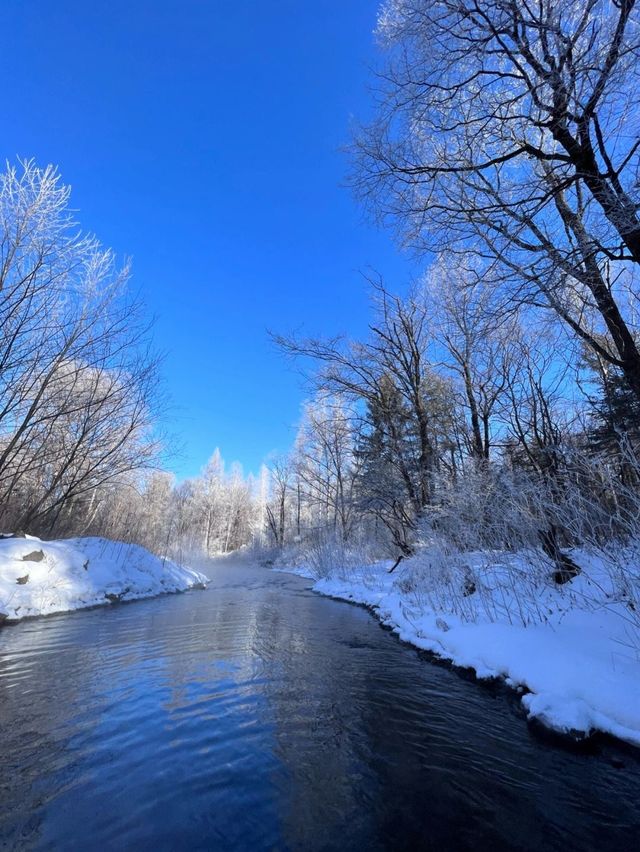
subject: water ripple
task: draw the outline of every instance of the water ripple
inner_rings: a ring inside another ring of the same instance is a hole
[[[0,631],[0,849],[310,849],[631,849],[639,828],[640,764],[632,754],[609,747],[590,755],[575,754],[534,738],[513,702],[440,666],[430,664],[379,626],[365,610],[312,595],[305,581],[226,560],[213,566],[210,590],[25,622]]]

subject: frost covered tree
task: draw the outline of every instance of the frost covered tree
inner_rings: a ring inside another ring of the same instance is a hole
[[[314,400],[306,405],[296,442],[294,460],[297,477],[295,488],[297,536],[301,534],[301,518],[303,501],[307,513],[306,523],[312,527],[324,526],[331,527],[337,535],[346,541],[350,537],[354,513],[354,487],[356,475],[356,457],[354,453],[355,432],[353,423],[340,399],[324,397]]]
[[[393,383],[383,379],[380,383],[379,396],[367,401],[356,450],[356,456],[359,461],[359,472],[355,485],[356,504],[362,513],[371,515],[387,529],[393,542],[405,556],[410,553],[415,520],[421,508],[416,502],[416,492],[411,474],[411,429],[408,414]]]
[[[0,497],[3,523],[40,531],[73,529],[74,519],[96,510],[96,498],[123,477],[152,464],[159,450],[153,427],[159,410],[157,360],[150,349],[148,324],[141,307],[128,292],[128,266],[119,267],[113,255],[94,238],[81,234],[69,211],[69,191],[53,168],[40,169],[30,161],[15,166],[8,165],[0,178]]]
[[[270,499],[266,507],[268,526],[275,545],[282,547],[287,539],[287,532],[290,521],[291,492],[294,469],[290,456],[280,455],[272,459],[269,468],[271,489],[270,490]]]
[[[355,187],[379,215],[392,217],[405,240],[421,251],[434,248],[477,258],[470,268],[507,301],[539,305],[551,310],[591,349],[621,372],[635,395],[640,398],[640,355],[631,312],[626,309],[623,291],[630,286],[636,296],[640,259],[640,219],[637,175],[640,162],[640,131],[636,106],[640,67],[640,23],[635,0],[543,0],[534,4],[510,0],[386,0],[380,11],[378,35],[389,56],[381,72],[377,119],[356,138]]]
[[[505,430],[503,434],[506,451],[513,464],[534,470],[541,475],[547,475],[558,469],[565,442],[571,432],[572,409],[568,398],[570,379],[567,365],[556,354],[565,339],[563,334],[543,333],[538,326],[534,333],[522,327],[512,325],[509,358],[504,375],[505,391],[501,399],[500,414]]]
[[[454,376],[461,408],[465,412],[466,428],[461,436],[466,448],[478,463],[486,463],[491,458],[499,405],[506,389],[509,360],[511,356],[510,336],[515,324],[511,317],[496,319],[489,292],[457,265],[441,261],[430,268],[422,295],[429,307],[434,336],[443,349],[443,363]]]
[[[585,427],[588,432],[591,451],[598,453],[621,454],[626,443],[634,447],[640,446],[640,402],[630,388],[621,372],[591,353],[585,353],[585,362],[596,387],[589,392],[588,396],[591,407],[590,413],[591,417],[590,422]]]
[[[220,451],[217,447],[214,453],[202,472],[200,479],[200,498],[202,505],[204,534],[203,547],[205,553],[210,556],[220,551],[224,506],[224,500],[223,495],[225,487],[224,476],[224,464]]]
[[[390,293],[380,282],[372,282],[375,312],[368,339],[364,341],[276,338],[276,342],[288,353],[309,358],[320,368],[314,379],[319,392],[335,399],[343,399],[345,407],[354,409],[362,420],[354,456],[362,466],[357,485],[360,505],[376,511],[380,519],[388,528],[398,546],[406,549],[416,520],[433,499],[433,478],[442,466],[449,466],[452,447],[457,443],[451,436],[452,426],[457,420],[451,385],[447,378],[432,370],[427,351],[432,342],[428,306],[416,293],[404,299]],[[382,446],[389,489],[383,501],[379,470],[375,470],[376,441]],[[398,487],[402,498],[393,496]]]
[[[579,456],[589,444],[584,425],[593,412],[577,381],[575,349],[562,324],[544,321],[532,309],[510,313],[498,324],[486,291],[476,285],[459,287],[459,270],[438,264],[427,282],[404,297],[393,296],[376,284],[377,309],[366,341],[278,339],[287,352],[312,359],[319,399],[308,407],[296,442],[293,474],[288,465],[279,470],[271,519],[274,543],[286,543],[279,529],[292,530],[296,504],[298,535],[317,548],[325,546],[317,531],[335,528],[336,471],[332,450],[340,424],[345,465],[337,468],[347,472],[349,532],[346,543],[376,539],[382,549],[409,556],[427,530],[472,548],[490,546],[491,537],[514,546],[540,548],[556,565],[562,580],[577,570],[561,549],[578,540],[579,514],[593,513],[599,529],[607,499],[600,484],[602,470],[583,463]],[[326,400],[340,401],[339,413],[350,411],[344,424],[327,415]],[[509,499],[509,521],[500,529],[498,521]],[[452,531],[457,510],[467,531]],[[590,492],[601,495],[588,510]],[[281,509],[284,526],[278,527],[276,506]],[[302,501],[294,473],[302,479]]]
[[[162,556],[168,555],[179,560],[186,558],[209,558],[251,544],[263,545],[266,532],[265,504],[267,483],[262,475],[262,486],[250,477],[245,478],[239,465],[232,465],[227,473],[220,451],[216,450],[199,476],[178,482],[170,473],[156,471],[139,476],[121,478],[101,502],[95,521],[83,530],[141,544]]]

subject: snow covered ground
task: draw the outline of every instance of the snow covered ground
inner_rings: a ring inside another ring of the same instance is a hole
[[[527,564],[522,556],[499,554],[468,554],[464,568],[472,582],[452,595],[451,575],[445,583],[433,581],[435,573],[427,558],[419,556],[400,565],[393,574],[387,573],[391,563],[336,570],[313,584],[316,592],[367,605],[405,641],[475,671],[478,678],[503,678],[521,693],[528,716],[557,731],[579,737],[601,730],[640,747],[640,639],[632,610],[615,596],[610,573],[602,561],[579,552],[576,557],[584,572],[565,585],[555,585],[546,570]],[[287,569],[304,577],[312,577],[308,567]]]
[[[46,542],[34,537],[0,539],[0,622],[134,599],[203,587],[208,580],[204,575],[155,556],[142,547],[98,538],[80,538]]]

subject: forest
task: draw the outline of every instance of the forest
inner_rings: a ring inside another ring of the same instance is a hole
[[[218,450],[198,478],[177,482],[162,470],[167,443],[161,429],[167,405],[150,322],[129,283],[129,270],[94,238],[81,233],[70,211],[70,192],[55,169],[26,161],[8,165],[1,179],[0,501],[3,527],[49,536],[101,534],[174,555],[224,553],[241,547],[292,548],[325,574],[337,562],[404,558],[436,546],[455,560],[455,554],[484,550],[525,551],[551,561],[557,582],[565,582],[582,569],[570,551],[578,547],[606,554],[630,613],[639,612],[636,548],[640,542],[640,338],[638,333],[640,228],[637,194],[639,148],[635,91],[639,65],[634,3],[575,3],[566,8],[510,2],[393,2],[383,4],[377,31],[384,62],[376,80],[374,120],[354,131],[350,155],[352,188],[370,215],[393,228],[401,243],[423,261],[424,273],[415,281],[389,282],[370,274],[371,308],[368,336],[358,339],[291,336],[271,329],[273,342],[305,372],[310,393],[289,452],[268,458],[259,476],[246,478],[237,464],[227,473]]]
[[[0,847],[8,849],[327,850],[631,850],[640,833],[640,16],[637,0],[348,0],[214,3],[191,0],[101,4],[0,3],[6,88],[5,161],[0,166],[0,761]]]

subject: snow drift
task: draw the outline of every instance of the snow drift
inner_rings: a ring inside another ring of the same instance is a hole
[[[204,575],[156,556],[139,546],[97,538],[84,538],[50,541],[43,541],[34,537],[0,538],[0,622],[100,605],[204,587],[208,581]]]

